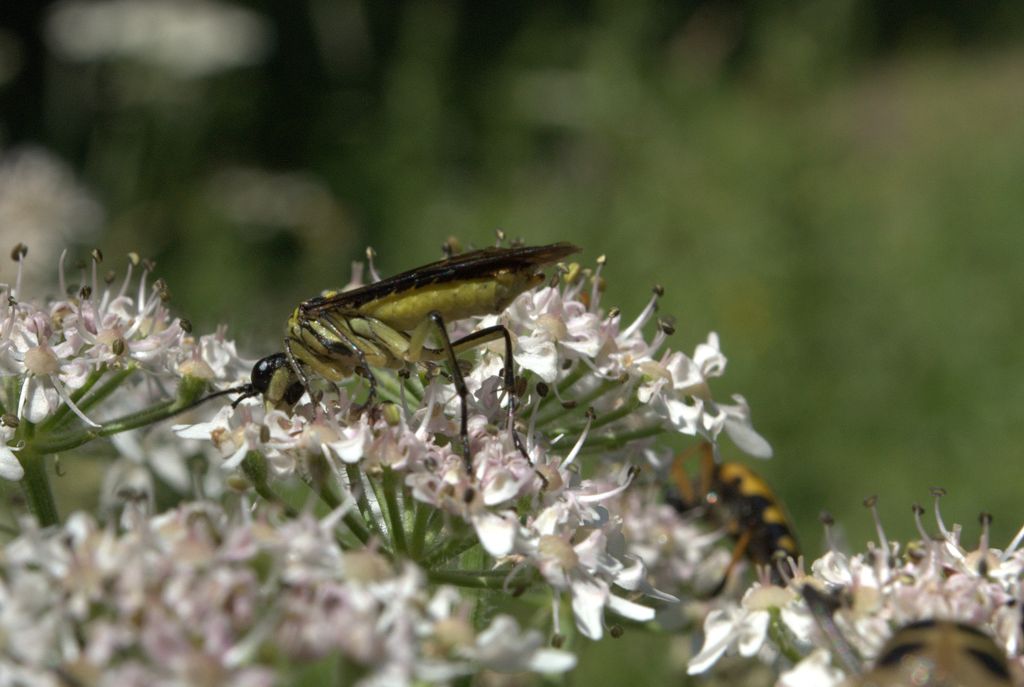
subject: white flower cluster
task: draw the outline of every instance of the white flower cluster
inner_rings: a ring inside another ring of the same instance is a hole
[[[0,390],[0,401],[5,417],[0,450],[0,478],[20,480],[24,472],[14,452],[24,446],[30,426],[32,438],[40,442],[72,437],[83,426],[95,434],[78,434],[87,439],[100,433],[101,423],[129,410],[145,407],[146,401],[164,400],[174,386],[184,373],[212,379],[214,372],[201,358],[202,349],[187,335],[179,319],[171,317],[165,303],[168,288],[159,280],[148,284],[150,266],[133,255],[121,280],[112,271],[100,278],[101,253],[94,251],[90,268],[82,267],[80,283],[71,287],[66,281],[63,255],[59,272],[59,291],[67,297],[41,302],[23,295],[21,268],[28,249],[19,245],[12,254],[19,268],[13,283],[0,285],[4,297],[0,304],[0,369],[8,381]]]
[[[903,546],[886,538],[879,523],[879,545],[869,544],[867,553],[851,555],[830,551],[813,563],[809,574],[798,574],[786,588],[756,582],[738,602],[723,599],[705,618],[703,649],[689,661],[690,674],[707,672],[722,656],[733,652],[779,665],[783,670],[777,683],[781,687],[831,687],[857,677],[841,659],[844,652],[851,652],[869,668],[887,639],[902,626],[920,620],[944,620],[965,623],[991,636],[1008,657],[1015,685],[1024,682],[1024,667],[1020,578],[1024,568],[1024,550],[1018,548],[1024,536],[1024,528],[1005,551],[988,547],[987,520],[983,515],[984,531],[978,548],[966,549],[960,541],[960,525],[947,528],[940,514],[936,495],[935,517],[940,535],[927,534],[920,517],[922,509],[915,507],[915,516],[922,539]],[[825,593],[836,605],[834,612],[821,619],[822,609],[810,609],[800,591],[807,584]],[[832,625],[841,636],[831,638],[821,625]]]
[[[609,542],[620,542],[622,519],[613,517],[605,503],[627,490],[636,472],[627,464],[659,434],[673,430],[714,440],[723,429],[759,456],[771,453],[767,443],[751,428],[745,403],[716,404],[711,397],[708,380],[721,374],[726,364],[713,334],[692,359],[679,352],[663,351],[669,328],[661,325],[650,342],[642,331],[656,310],[656,297],[633,324],[622,327],[619,313],[601,313],[597,286],[599,275],[581,271],[574,277],[520,296],[503,315],[470,320],[461,327],[489,327],[501,321],[513,335],[516,364],[549,392],[527,394],[519,411],[528,455],[517,449],[509,431],[498,429],[506,414],[507,399],[501,388],[502,346],[487,347],[465,377],[473,400],[468,430],[473,461],[471,474],[448,440],[457,435],[458,396],[440,375],[402,376],[375,370],[382,396],[393,400],[392,412],[358,413],[346,392],[328,393],[329,406],[306,399],[289,412],[267,410],[260,398],[222,409],[210,422],[175,427],[181,438],[211,441],[226,469],[243,468],[257,455],[276,479],[298,475],[310,482],[322,463],[330,477],[328,489],[352,496],[359,504],[366,531],[392,554],[408,554],[429,569],[458,560],[458,554],[479,544],[491,558],[495,570],[507,572],[506,585],[542,580],[553,593],[553,625],[559,631],[559,600],[568,596],[579,633],[596,640],[603,635],[606,610],[640,623],[653,619],[655,610],[628,597],[644,596],[658,604],[676,599],[649,586],[644,560]],[[587,479],[581,479],[578,463],[591,453],[600,458]],[[429,506],[435,529],[416,524],[417,511]],[[453,536],[460,521],[467,531],[464,537]],[[442,518],[447,524],[443,532],[436,529]],[[381,475],[394,477],[387,485]]]
[[[99,277],[99,253],[70,289],[60,269],[61,298],[43,303],[24,298],[18,276],[0,307],[0,366],[10,375],[4,389],[0,475],[23,482],[32,510],[45,523],[59,523],[56,507],[46,503],[46,457],[59,452],[67,466],[75,448],[105,435],[125,457],[109,468],[104,501],[111,524],[99,528],[88,516],[72,515],[61,530],[23,528],[2,565],[5,670],[52,681],[101,672],[123,684],[159,682],[261,684],[277,679],[265,655],[271,645],[287,659],[338,653],[365,672],[367,685],[446,680],[481,669],[559,672],[572,668],[572,655],[543,648],[544,637],[600,639],[615,617],[642,624],[678,600],[654,585],[678,590],[707,567],[712,540],[661,504],[661,488],[636,478],[646,462],[659,463],[658,435],[672,431],[714,442],[723,431],[754,456],[770,455],[769,445],[753,429],[744,399],[726,405],[713,400],[708,382],[724,372],[725,359],[713,334],[691,356],[665,349],[672,326],[660,320],[651,339],[643,331],[655,318],[657,297],[627,326],[617,311],[601,311],[600,272],[571,267],[543,288],[524,293],[501,315],[454,322],[454,335],[501,322],[513,336],[516,390],[502,388],[503,345],[489,343],[468,359],[470,465],[458,451],[460,400],[441,367],[425,365],[401,374],[375,369],[379,401],[369,408],[352,402],[365,388],[359,377],[315,399],[308,393],[290,410],[272,409],[258,397],[222,407],[204,422],[183,415],[172,432],[155,424],[194,407],[208,381],[228,388],[246,379],[252,362],[241,359],[223,332],[194,339],[166,310],[167,286],[134,276],[141,263],[133,259],[123,280]],[[483,616],[448,586],[474,588],[497,598],[518,597],[551,609],[544,633],[522,632],[510,618]],[[144,517],[154,503],[152,471],[192,503],[155,518]],[[186,468],[186,456],[205,452],[217,479],[201,481]],[[208,504],[206,496],[229,498],[225,484],[241,494],[241,510]],[[653,518],[672,544],[654,543],[644,518]],[[306,516],[315,505],[332,515],[319,523]],[[515,428],[506,427],[511,393],[515,393]],[[308,485],[307,499],[295,498],[297,482]]]
[[[131,508],[122,519],[124,531],[99,526],[89,515],[74,514],[61,529],[37,530],[29,525],[3,549],[4,570],[0,580],[0,624],[4,629],[0,659],[0,683],[45,685],[80,684],[125,685],[179,684],[268,686],[282,682],[274,663],[286,658],[296,665],[323,657],[338,657],[353,671],[342,680],[349,685],[404,685],[419,681],[442,682],[480,670],[562,672],[576,664],[572,654],[547,647],[539,631],[523,631],[512,617],[498,614],[481,632],[474,631],[469,606],[451,586],[427,590],[422,572],[412,564],[396,564],[372,550],[344,551],[334,534],[342,509],[321,520],[306,516],[279,521],[233,516],[211,503],[193,503],[154,517],[144,517],[142,508]]]

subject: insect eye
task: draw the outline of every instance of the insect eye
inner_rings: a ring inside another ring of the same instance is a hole
[[[287,356],[283,353],[277,353],[258,360],[254,366],[251,373],[251,381],[253,389],[260,394],[265,394],[269,388],[276,371],[284,365],[288,365]]]

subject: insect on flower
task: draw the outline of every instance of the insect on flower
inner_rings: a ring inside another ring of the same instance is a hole
[[[471,465],[467,426],[466,385],[456,357],[461,352],[501,338],[505,345],[503,381],[508,398],[508,421],[517,449],[526,454],[514,427],[514,379],[511,336],[501,323],[476,331],[452,342],[448,334],[446,323],[476,316],[501,313],[521,293],[544,282],[545,276],[539,269],[580,250],[574,245],[563,242],[540,246],[491,247],[455,255],[351,291],[329,291],[301,303],[290,316],[282,351],[262,358],[253,366],[250,383],[218,393],[241,393],[234,403],[259,394],[274,407],[289,407],[298,402],[304,391],[310,390],[313,376],[336,384],[357,373],[369,380],[368,406],[376,397],[377,381],[371,368],[404,369],[409,365],[427,362],[446,362],[461,403],[460,439],[467,468]],[[437,347],[427,346],[429,336],[434,335]]]
[[[803,585],[802,593],[814,617],[832,644],[837,655],[848,670],[857,675],[853,683],[858,687],[902,687],[906,685],[919,685],[923,687],[1008,687],[1012,684],[1006,652],[984,631],[968,623],[929,618],[908,623],[897,629],[881,649],[871,668],[866,671],[861,669],[858,657],[835,623],[833,614],[841,602],[809,585]]]
[[[668,502],[682,514],[703,509],[708,519],[726,530],[736,540],[732,555],[721,581],[711,592],[712,596],[722,592],[736,564],[745,556],[756,565],[770,565],[773,581],[779,584],[785,583],[778,566],[786,557],[796,559],[800,554],[792,523],[781,502],[764,479],[742,464],[733,462],[716,463],[711,445],[705,442],[697,447],[701,459],[700,476],[693,481],[682,465],[690,452],[684,452],[676,457],[671,468],[671,487],[667,496]]]

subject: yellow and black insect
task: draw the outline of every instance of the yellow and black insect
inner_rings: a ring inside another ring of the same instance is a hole
[[[456,255],[350,291],[330,291],[299,304],[288,321],[283,351],[261,358],[252,369],[250,383],[228,391],[241,393],[234,403],[261,394],[269,404],[279,407],[294,405],[309,388],[314,376],[335,384],[357,373],[367,378],[370,387],[368,404],[376,397],[376,381],[371,368],[402,369],[414,363],[446,361],[461,404],[460,438],[464,457],[469,463],[466,397],[468,393],[456,356],[463,351],[503,337],[505,345],[504,386],[509,395],[508,420],[517,447],[525,453],[514,427],[514,379],[511,338],[506,328],[500,324],[478,330],[452,342],[445,323],[474,316],[500,313],[521,293],[545,281],[540,269],[580,250],[576,246],[564,242],[541,246],[490,247]],[[438,348],[426,345],[431,334],[436,337]]]
[[[911,623],[899,628],[883,647],[872,669],[858,679],[857,687],[899,687],[909,685],[917,687],[1010,687],[1012,683],[1006,654],[988,635],[972,625],[954,621],[929,619]]]
[[[847,670],[856,676],[851,684],[857,687],[1010,687],[1013,683],[1006,654],[987,633],[969,624],[949,620],[927,619],[912,622],[899,628],[883,646],[870,669],[864,671],[853,649],[835,624],[833,615],[839,604],[835,598],[819,591],[811,585],[804,585],[802,593],[813,615],[833,646],[840,661]]]
[[[711,445],[706,442],[697,447],[701,457],[700,476],[693,481],[683,465],[690,452],[685,452],[676,457],[671,468],[671,485],[666,500],[681,513],[704,512],[707,519],[716,525],[725,529],[735,541],[732,557],[720,583],[710,594],[714,595],[721,592],[735,566],[744,556],[756,565],[769,565],[774,583],[783,584],[784,580],[778,566],[788,557],[796,559],[800,554],[792,523],[780,501],[766,482],[746,466],[733,462],[716,463]]]

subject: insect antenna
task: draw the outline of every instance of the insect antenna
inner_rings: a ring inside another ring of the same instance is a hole
[[[241,385],[216,391],[205,396],[183,407],[177,411],[179,413],[184,412],[200,405],[211,399],[218,397],[235,393],[240,393],[239,397],[232,401],[232,408],[235,408],[243,400],[260,394],[251,383]]]

